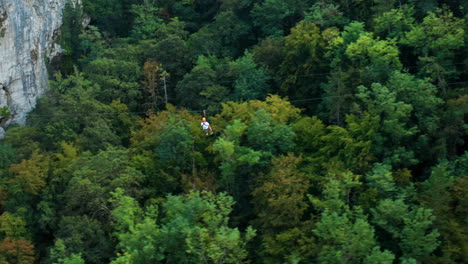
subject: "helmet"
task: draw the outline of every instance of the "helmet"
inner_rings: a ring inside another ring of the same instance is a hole
[[[206,118],[204,116],[202,119],[202,122],[205,122],[206,120]]]

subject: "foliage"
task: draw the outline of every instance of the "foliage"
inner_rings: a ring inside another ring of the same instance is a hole
[[[406,33],[402,43],[414,48],[414,53],[419,56],[420,61],[423,66],[420,71],[421,75],[430,77],[446,95],[447,91],[447,80],[451,79],[458,74],[454,64],[457,59],[456,56],[458,50],[465,46],[465,30],[463,26],[465,23],[464,19],[455,17],[451,11],[446,9],[437,9],[436,12],[429,12],[421,24],[412,27],[412,30]]]
[[[254,19],[254,25],[260,28],[261,31],[264,36],[275,36],[282,35],[285,30],[283,29],[290,27],[291,24],[288,25],[293,18],[298,7],[294,5],[296,1],[289,1],[267,0],[260,3],[256,3],[252,9],[251,14]]]
[[[281,85],[281,89],[289,95],[300,97],[316,96],[318,93],[318,81],[321,77],[313,75],[314,71],[322,72],[326,70],[325,64],[321,58],[326,44],[318,26],[309,22],[301,22],[291,29],[291,33],[285,37],[285,43],[284,47],[285,53],[284,59],[280,67],[280,75],[286,76]]]
[[[27,235],[26,223],[25,222],[21,217],[14,214],[8,213],[10,212],[4,212],[0,217],[0,232],[2,233],[2,237],[8,237],[12,239],[18,239]]]
[[[18,107],[8,103],[19,95],[0,85],[0,96],[8,102],[0,106],[0,131],[7,130],[0,142],[0,263],[82,264],[87,263],[366,263],[465,263],[468,258],[468,191],[467,116],[468,110],[466,14],[467,1],[445,0],[84,0],[65,3],[57,39],[64,53],[48,62],[49,86],[26,117]],[[213,135],[206,135],[199,124],[204,116],[213,128]],[[31,52],[31,62],[44,55]],[[22,125],[10,122],[25,117]]]
[[[132,5],[131,12],[134,13],[135,17],[133,21],[133,26],[131,32],[130,37],[136,39],[149,39],[154,37],[156,33],[162,22],[160,18],[158,17],[160,10],[153,5],[155,5],[154,1],[150,1],[146,0],[148,1],[144,1],[142,5]]]
[[[218,154],[221,161],[220,165],[221,175],[221,182],[227,190],[233,192],[235,187],[239,183],[236,183],[236,169],[243,165],[253,165],[258,163],[262,155],[262,152],[253,150],[252,148],[241,146],[240,140],[247,128],[245,124],[238,120],[235,120],[232,125],[227,126],[225,130],[226,136],[218,138],[213,145],[213,150]]]
[[[130,13],[130,4],[133,2],[129,0],[116,0],[118,1],[110,0],[83,0],[83,8],[85,12],[89,15],[94,24],[98,25],[102,30],[111,34],[122,36],[126,35],[130,27],[129,23]]]
[[[371,210],[374,216],[374,222],[392,235],[392,237],[399,240],[399,247],[405,257],[413,258],[420,261],[427,257],[438,247],[439,243],[437,239],[440,233],[436,230],[432,229],[433,222],[435,218],[432,214],[432,210],[420,207],[410,208],[402,199],[394,200],[385,199],[381,201],[375,210]]]
[[[323,241],[322,247],[318,257],[318,261],[325,263],[357,263],[362,262],[365,257],[367,261],[373,258],[377,258],[377,254],[385,261],[382,263],[392,263],[394,257],[389,251],[379,252],[379,247],[375,248],[376,243],[372,226],[362,217],[351,218],[346,214],[341,215],[335,212],[329,212],[328,210],[323,212],[321,219],[317,224],[313,232]]]
[[[358,89],[360,92],[357,96],[363,101],[370,115],[375,116],[379,122],[379,126],[378,130],[381,134],[374,137],[374,143],[375,152],[382,156],[387,163],[393,165],[406,166],[411,165],[417,162],[414,158],[414,153],[405,146],[414,134],[418,131],[416,127],[408,122],[410,114],[413,110],[413,106],[397,99],[395,92],[391,92],[388,88],[378,83],[373,83],[370,89],[360,85]],[[387,149],[390,145],[392,150]]]
[[[195,56],[202,55],[210,55],[228,57],[238,56],[241,52],[240,48],[242,44],[242,39],[250,32],[250,26],[240,19],[237,14],[230,10],[218,13],[213,22],[204,26],[197,32],[191,35],[189,39],[189,44],[194,53]]]
[[[340,6],[336,4],[325,1],[317,1],[310,9],[305,15],[305,19],[303,20],[309,21],[316,24],[322,26],[320,27],[326,28],[332,26],[339,26],[347,24],[348,20],[340,10]]]
[[[198,56],[197,65],[193,68],[191,72],[185,75],[182,81],[177,84],[176,90],[179,97],[178,99],[182,106],[195,108],[196,107],[205,107],[209,108],[210,104],[204,103],[207,101],[218,103],[222,101],[228,94],[226,86],[216,84],[219,74],[226,70],[226,66],[223,60],[218,59],[214,57],[210,57]]]
[[[404,6],[398,9],[393,9],[378,16],[374,19],[375,23],[374,29],[376,33],[382,36],[389,38],[395,38],[399,40],[405,37],[406,32],[410,31],[414,23],[414,19],[413,15],[415,10],[410,6]]]
[[[292,228],[300,224],[301,219],[308,206],[305,200],[305,194],[308,188],[309,182],[305,175],[297,171],[297,167],[302,158],[291,155],[286,156],[281,156],[271,162],[273,166],[270,172],[262,177],[258,181],[258,186],[253,192],[254,201],[256,205],[258,213],[258,218],[257,222],[263,232],[268,233],[274,233],[276,229],[281,229],[286,227]]]
[[[253,54],[247,53],[242,57],[228,64],[232,75],[235,79],[233,84],[233,88],[232,95],[228,97],[234,101],[245,101],[257,99],[264,99],[269,92],[270,92],[270,88],[267,82],[269,78],[267,74],[265,69],[256,65],[253,59]]]
[[[34,263],[36,258],[34,251],[34,245],[29,241],[25,239],[13,240],[9,237],[7,237],[0,242],[0,260],[4,263],[32,264]]]
[[[11,164],[9,171],[15,177],[6,183],[11,186],[12,192],[18,191],[18,189],[22,190],[25,194],[38,195],[41,190],[46,184],[46,179],[49,167],[48,164],[48,157],[40,154],[39,152],[34,152],[30,160],[24,160],[18,164]]]
[[[114,211],[119,231],[117,235],[120,241],[119,247],[123,253],[112,263],[153,263],[157,261],[165,261],[169,263],[185,263],[205,261],[209,263],[238,263],[247,257],[246,243],[255,235],[255,231],[249,227],[243,237],[237,228],[228,228],[227,223],[233,202],[232,198],[222,193],[217,195],[207,192],[197,192],[188,194],[184,196],[168,196],[162,207],[165,216],[159,222],[157,217],[158,211],[155,206],[148,206],[144,214],[132,198],[123,196],[123,189],[118,189],[114,195],[114,200],[118,205]],[[130,209],[131,215],[126,214]]]

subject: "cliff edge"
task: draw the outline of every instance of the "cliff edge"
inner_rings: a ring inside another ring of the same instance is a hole
[[[62,49],[54,41],[58,35],[62,22],[62,11],[68,0],[0,0],[0,107],[8,106],[11,115],[7,122],[3,122],[2,126],[13,121],[24,125],[27,113],[35,106],[37,97],[44,93],[48,87],[48,75],[46,67],[46,61],[61,53]],[[4,132],[2,127],[0,128],[0,138]]]

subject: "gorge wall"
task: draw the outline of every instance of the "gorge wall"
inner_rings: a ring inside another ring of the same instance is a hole
[[[58,44],[54,43],[62,23],[62,12],[65,5],[69,0],[0,0],[0,107],[8,106],[11,117],[1,122],[3,126],[8,123],[13,122],[24,124],[27,114],[35,105],[37,97],[44,93],[48,87],[48,75],[46,67],[46,61],[61,53],[62,50]],[[0,139],[5,131],[0,127]]]

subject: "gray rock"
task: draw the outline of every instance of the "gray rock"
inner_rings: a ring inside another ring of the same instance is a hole
[[[62,22],[62,11],[68,0],[0,0],[0,107],[7,105],[12,115],[10,122],[24,123],[28,112],[34,108],[37,97],[43,94],[48,88],[48,75],[45,61],[59,55],[63,50],[54,41],[59,33]]]

